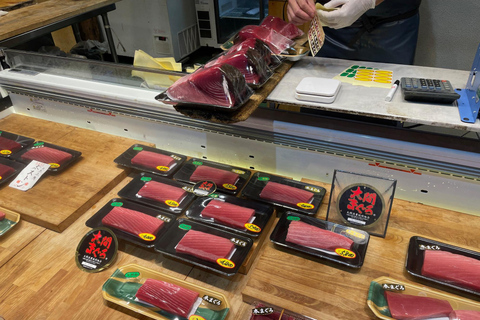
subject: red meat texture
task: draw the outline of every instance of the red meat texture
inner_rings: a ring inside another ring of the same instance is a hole
[[[33,148],[22,154],[21,159],[26,160],[35,160],[44,163],[48,163],[46,164],[52,163],[61,164],[71,159],[73,157],[70,153],[53,148],[47,147],[40,147],[36,148]]]
[[[3,137],[0,136],[0,150],[8,150],[12,152],[12,153],[17,151],[21,149],[22,145],[13,140]]]
[[[6,215],[4,212],[0,211],[0,221],[3,221],[5,219]]]
[[[222,186],[225,184],[236,185],[239,175],[233,172],[211,167],[204,165],[199,165],[195,170],[190,177],[190,181],[193,182],[205,181],[206,180],[212,181],[218,186]]]
[[[385,290],[385,295],[391,315],[395,319],[401,320],[405,319],[414,320],[425,319],[437,317],[448,317],[453,310],[453,309],[448,301],[427,297],[410,295],[386,291]]]
[[[306,190],[274,182],[269,181],[265,186],[261,192],[259,196],[264,199],[292,206],[297,206],[298,203],[309,203],[312,201],[314,194]]]
[[[0,179],[4,178],[10,175],[11,174],[15,171],[15,169],[9,166],[2,164],[0,164]]]
[[[301,221],[291,221],[287,232],[286,241],[300,245],[310,247],[332,251],[339,248],[351,250],[354,243],[352,240],[340,234],[319,228]]]
[[[234,244],[229,239],[194,230],[189,230],[178,243],[175,249],[177,253],[188,254],[201,259],[212,262],[216,262],[220,258],[228,258],[234,249]]]
[[[178,203],[180,203],[183,199],[186,196],[187,192],[181,188],[162,183],[155,181],[150,181],[145,183],[143,187],[138,191],[137,196],[139,197],[148,199],[160,202],[164,202],[168,200],[172,200]]]
[[[480,320],[480,311],[466,310],[454,310],[449,316],[449,320]]]
[[[170,168],[176,161],[170,156],[154,152],[142,150],[138,153],[130,160],[133,165],[141,166],[152,169],[157,169],[157,167],[161,166]]]
[[[298,28],[298,27],[291,23],[286,22],[280,18],[271,16],[267,16],[260,25],[268,29],[272,29],[286,37],[292,39],[302,36],[304,32]]]
[[[258,54],[259,58],[260,56],[268,66],[272,61],[271,56],[272,52],[266,43],[261,40],[254,38],[249,38],[235,44],[229,49],[228,54],[231,54],[237,52],[242,52],[250,49],[254,52]]]
[[[134,235],[138,235],[142,233],[147,233],[155,235],[163,228],[164,222],[157,218],[143,213],[138,211],[133,210],[122,207],[114,207],[102,220],[103,225],[115,228]]]
[[[294,46],[295,42],[292,40],[278,33],[272,29],[268,29],[262,26],[248,25],[241,29],[238,33],[235,39],[235,43],[241,42],[247,39],[252,38],[258,39],[263,41],[267,44],[274,54],[280,54],[288,48]]]
[[[255,210],[248,208],[243,207],[219,200],[213,199],[207,205],[201,212],[202,216],[208,218],[213,218],[215,221],[225,225],[234,227],[240,229],[245,229],[245,224],[249,222],[255,213]]]
[[[147,279],[143,285],[139,289],[136,294],[136,298],[142,301],[153,305],[163,310],[172,314],[187,318],[192,311],[192,309],[199,295],[197,292],[190,290],[174,284],[153,279]]]
[[[445,251],[425,250],[424,253],[424,260],[421,273],[424,276],[439,280],[480,292],[480,260]]]

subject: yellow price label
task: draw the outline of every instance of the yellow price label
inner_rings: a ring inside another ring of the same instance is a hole
[[[157,166],[156,169],[160,171],[165,172],[170,170],[170,168],[166,166]]]
[[[144,240],[149,241],[153,241],[157,238],[155,236],[149,233],[142,233],[138,235],[140,236],[139,237]]]
[[[223,184],[223,186],[222,184],[223,188],[230,190],[235,190],[238,188],[234,185],[230,184]]]
[[[235,169],[231,171],[235,173],[236,173],[240,175],[241,175],[245,174],[245,172],[241,170]]]
[[[206,319],[202,317],[197,315],[193,315],[189,317],[189,320],[204,320]]]
[[[60,166],[60,164],[56,163],[49,163],[50,167],[53,168],[59,168]]]
[[[347,229],[346,232],[348,234],[360,239],[365,239],[365,235],[356,231],[351,229]]]
[[[307,209],[307,210],[315,208],[314,207],[314,205],[309,203],[297,203],[297,206],[303,209]]]
[[[258,233],[261,232],[261,228],[258,226],[254,224],[247,223],[246,225],[245,223],[245,228],[250,231]]]
[[[0,150],[0,154],[5,155],[10,155],[12,152],[9,150]]]
[[[171,207],[178,207],[179,205],[179,203],[173,200],[167,200],[166,199],[165,204]]]
[[[356,254],[353,252],[347,249],[341,248],[337,248],[335,251],[337,254],[345,258],[352,259],[356,257]]]
[[[223,258],[218,258],[216,262],[221,266],[225,268],[232,269],[236,266],[235,265],[231,260]]]

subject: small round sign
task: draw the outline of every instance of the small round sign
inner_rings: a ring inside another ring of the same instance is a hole
[[[200,181],[195,184],[193,188],[193,193],[198,196],[208,196],[216,191],[217,185],[212,181],[204,180],[206,181]]]
[[[118,248],[118,243],[116,235],[108,228],[94,228],[85,235],[77,246],[76,255],[76,263],[79,268],[84,271],[93,273],[102,271],[109,267],[115,260]]]
[[[381,193],[374,188],[373,186],[365,184],[352,184],[343,189],[338,196],[337,206],[338,211],[345,222],[350,225],[362,227],[367,227],[378,221],[382,215],[384,210],[384,201]]]

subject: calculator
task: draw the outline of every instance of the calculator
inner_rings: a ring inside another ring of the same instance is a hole
[[[412,101],[429,102],[450,104],[460,98],[460,94],[456,93],[451,84],[448,80],[417,78],[401,77],[401,90],[405,100]]]

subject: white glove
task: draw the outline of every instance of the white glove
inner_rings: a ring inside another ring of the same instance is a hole
[[[322,10],[317,10],[317,14],[319,19],[325,27],[326,26],[337,29],[343,28],[351,25],[361,16],[367,11],[371,9],[375,8],[375,0],[332,0],[325,4],[325,8],[336,8],[342,6],[336,10],[327,12]]]

